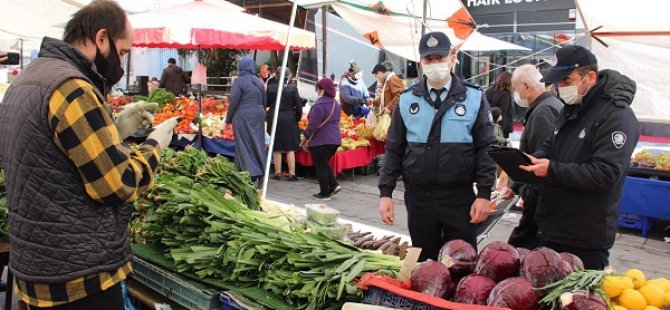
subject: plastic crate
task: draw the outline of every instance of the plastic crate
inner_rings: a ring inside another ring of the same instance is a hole
[[[370,286],[366,294],[363,302],[367,304],[384,306],[398,309],[411,310],[440,310],[440,309],[412,299],[404,297],[375,286]]]
[[[222,310],[246,310],[248,309],[244,307],[235,302],[235,301],[224,293],[220,293],[220,299]]]
[[[647,237],[653,223],[650,217],[638,215],[621,213],[619,216],[618,223],[619,227],[630,228],[640,230],[642,231],[642,236]]]
[[[137,257],[133,257],[132,264],[134,272],[131,276],[136,280],[173,301],[189,309],[196,310],[216,310],[221,309],[220,293],[217,291],[199,283],[187,280],[177,274],[151,264]]]

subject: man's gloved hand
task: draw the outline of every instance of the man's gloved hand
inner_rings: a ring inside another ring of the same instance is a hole
[[[158,103],[141,102],[137,102],[125,106],[123,111],[119,115],[115,122],[121,139],[124,140],[139,129],[149,127],[153,122],[153,115],[148,111],[153,111],[158,107]]]
[[[172,139],[173,134],[174,130],[178,123],[178,118],[174,117],[167,120],[156,127],[153,132],[149,135],[147,139],[155,139],[158,143],[158,149],[162,150],[168,147]]]

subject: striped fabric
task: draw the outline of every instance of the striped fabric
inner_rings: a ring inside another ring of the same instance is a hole
[[[94,275],[77,278],[66,283],[54,284],[39,284],[23,281],[17,279],[16,293],[19,298],[31,306],[42,307],[54,307],[85,298],[86,297],[107,289],[126,279],[126,278],[132,271],[131,262],[128,262],[113,273],[109,272],[104,272]]]

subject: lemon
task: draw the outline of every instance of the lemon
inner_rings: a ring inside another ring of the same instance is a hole
[[[664,296],[666,306],[670,305],[670,291],[669,291],[665,293]]]
[[[648,304],[660,308],[664,306],[665,302],[664,297],[664,293],[662,289],[654,285],[645,285],[638,290],[644,297],[647,303]]]
[[[625,288],[630,289],[634,289],[634,284],[632,279],[626,276],[624,276],[620,278],[622,282],[623,283]]]
[[[647,284],[650,284],[655,285],[659,287],[665,292],[670,292],[670,280],[663,278],[656,278],[658,279],[654,279],[647,281]]]
[[[633,280],[634,288],[638,289],[645,285],[646,281],[646,280],[645,276],[643,272],[637,269],[628,269],[630,270],[626,271],[625,275]]]
[[[620,305],[614,305],[612,306],[614,310],[628,310],[628,309]]]
[[[630,310],[643,310],[647,305],[646,301],[643,295],[639,292],[635,290],[631,289],[624,289],[620,295],[618,299],[620,305]]]
[[[654,306],[648,306],[650,305],[646,306],[646,307],[642,309],[645,310],[660,310],[659,308]]]
[[[604,278],[602,285],[603,289],[607,295],[611,298],[614,298],[620,295],[620,294],[625,288],[624,284],[621,279],[622,278],[618,277],[609,275]]]

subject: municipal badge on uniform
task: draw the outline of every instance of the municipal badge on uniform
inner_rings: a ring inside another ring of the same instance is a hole
[[[464,116],[466,113],[467,112],[465,106],[461,104],[457,104],[455,107],[455,114],[459,116]],[[492,121],[492,116],[489,110],[489,117]]]
[[[418,113],[420,109],[419,104],[415,102],[410,105],[409,110],[410,114],[414,115]]]
[[[426,45],[431,48],[437,46],[439,42],[438,41],[434,36],[432,36],[427,40]]]
[[[627,138],[625,134],[623,132],[619,131],[614,131],[612,134],[612,141],[614,145],[617,149],[619,149],[624,146]]]

